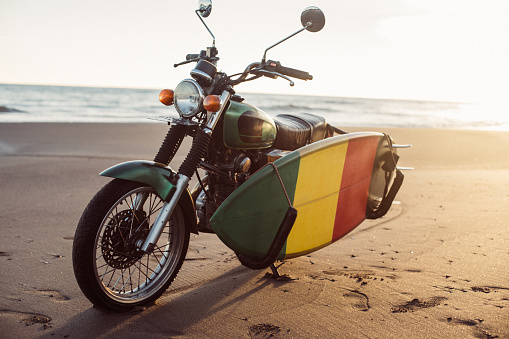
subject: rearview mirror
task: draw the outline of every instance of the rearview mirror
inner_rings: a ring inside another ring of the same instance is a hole
[[[301,22],[303,26],[307,30],[311,32],[318,32],[324,27],[325,23],[325,17],[323,12],[319,8],[314,6],[309,7],[305,8],[301,15]]]
[[[201,17],[205,18],[209,16],[211,12],[212,8],[212,1],[210,0],[199,0],[198,9],[198,13],[199,13]]]

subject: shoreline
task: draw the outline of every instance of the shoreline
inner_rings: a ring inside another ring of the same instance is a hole
[[[367,126],[363,127],[343,125],[339,126],[335,126],[345,130],[353,129],[351,131],[364,130],[375,130],[377,131],[399,129],[418,130],[429,130],[452,131],[476,131],[499,132],[509,132],[509,122],[497,122],[496,125],[489,127],[475,127],[471,126],[467,128],[439,127],[425,127],[419,126],[415,127],[411,126],[405,127],[392,126],[392,127],[377,126],[373,127]],[[134,118],[130,121],[126,120],[120,121],[116,118],[111,118],[111,120],[99,121],[32,121],[34,120],[26,121],[0,121],[0,125],[4,124],[9,125],[26,124],[47,125],[51,124],[56,125],[67,125],[65,124],[73,125],[78,124],[93,125],[97,124],[118,125],[140,125],[167,124],[164,122],[149,118],[147,118],[141,121],[137,121],[138,118]],[[12,113],[20,113],[20,111]]]
[[[509,237],[507,231],[509,188],[509,133],[494,131],[387,128],[346,128],[351,132],[366,130],[386,132],[399,144],[413,144],[412,148],[398,150],[401,166],[413,166],[415,171],[405,171],[405,181],[396,199],[402,204],[393,206],[386,217],[364,222],[348,235],[320,251],[285,262],[279,271],[292,277],[287,281],[274,281],[266,277],[267,270],[254,271],[241,266],[233,253],[212,234],[192,235],[188,254],[181,271],[167,292],[153,306],[123,314],[108,313],[94,308],[82,294],[74,279],[71,260],[72,241],[76,224],[88,201],[108,180],[97,175],[100,171],[122,161],[153,158],[168,129],[167,124],[49,123],[0,123],[0,176],[2,180],[0,227],[3,235],[0,239],[0,324],[8,337],[43,338],[119,337],[132,338],[141,336],[162,337],[256,338],[367,337],[439,337],[468,338],[509,337],[507,322],[509,315]],[[190,141],[186,138],[181,150],[170,165],[175,169],[182,160]]]

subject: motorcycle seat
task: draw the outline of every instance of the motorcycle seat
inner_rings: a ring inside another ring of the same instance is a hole
[[[273,147],[285,150],[294,150],[316,141],[324,139],[327,131],[327,123],[323,117],[307,113],[298,113],[294,114],[280,114],[274,117],[277,130],[276,140]]]

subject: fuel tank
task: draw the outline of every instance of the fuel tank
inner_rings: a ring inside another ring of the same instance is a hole
[[[236,149],[259,149],[268,148],[272,146],[276,138],[277,130],[274,120],[265,112],[249,104],[233,101],[231,101],[228,109],[224,117],[223,135],[223,139],[226,147]]]

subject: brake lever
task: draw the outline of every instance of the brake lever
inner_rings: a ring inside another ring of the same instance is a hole
[[[284,75],[277,72],[274,72],[261,69],[262,70],[258,70],[255,72],[250,72],[254,74],[258,73],[261,73],[262,75],[271,74],[269,75],[274,75],[278,77],[280,77],[289,81],[289,85],[293,87],[294,86],[294,82],[288,77]]]
[[[183,62],[179,63],[173,65],[174,67],[175,68],[180,66],[186,64],[193,62],[199,61],[201,59],[199,58],[195,58],[193,59],[187,60]]]

